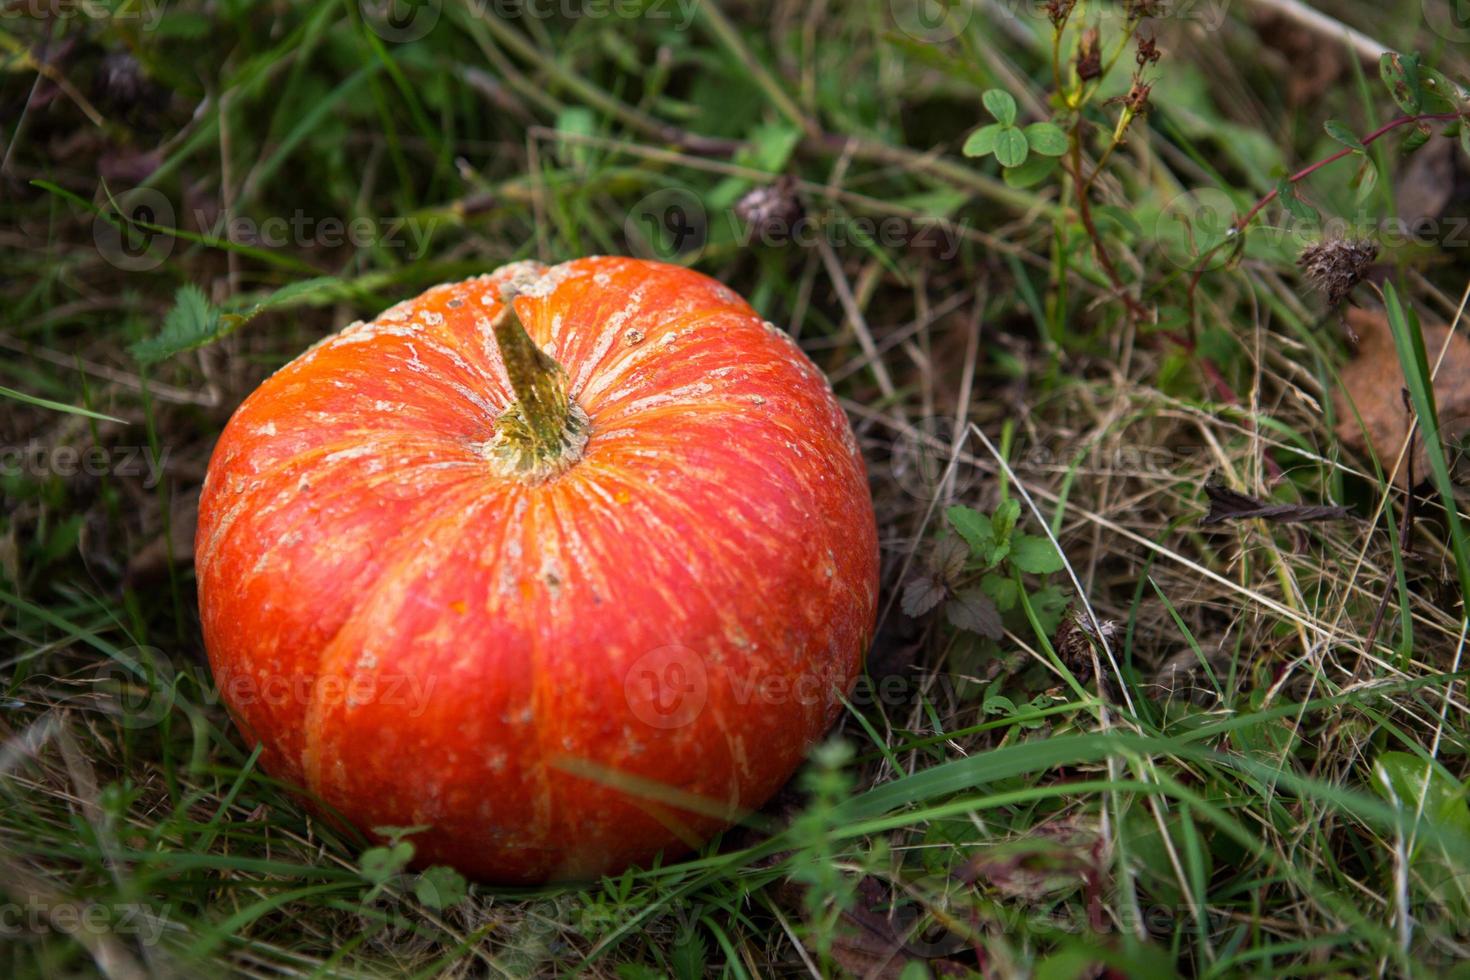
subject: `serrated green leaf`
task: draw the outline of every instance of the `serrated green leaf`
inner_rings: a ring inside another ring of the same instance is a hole
[[[947,596],[947,591],[943,583],[937,580],[931,575],[925,575],[909,581],[903,591],[901,599],[901,609],[907,615],[914,618],[924,615],[937,606]]]
[[[1037,574],[1047,574],[1058,571],[1064,567],[1062,557],[1047,537],[1032,535],[1021,535],[1012,540],[1009,559],[1016,568],[1022,571]]]
[[[1359,152],[1364,152],[1366,148],[1354,133],[1343,123],[1334,119],[1328,119],[1324,124],[1324,129],[1329,136],[1336,141]]]
[[[1002,165],[1009,168],[1018,167],[1025,163],[1029,155],[1028,144],[1022,131],[1013,126],[1005,126],[997,136],[994,152],[997,159]]]
[[[982,94],[982,102],[986,108],[996,120],[1005,126],[1013,126],[1017,115],[1017,105],[1010,93],[1000,89],[989,89]]]
[[[678,938],[670,951],[670,965],[674,980],[700,980],[707,975],[707,951],[701,935],[692,929],[688,929]]]
[[[130,351],[136,360],[145,365],[159,362],[175,354],[207,345],[225,336],[221,321],[220,311],[212,305],[199,287],[187,283],[176,291],[173,307],[165,317],[162,330],[154,337],[139,341],[130,346]]]
[[[994,151],[997,136],[1004,127],[999,123],[992,123],[978,129],[969,136],[962,148],[962,153],[967,157],[975,158],[986,156]]]
[[[1049,122],[1038,122],[1026,126],[1024,130],[1030,149],[1034,152],[1045,156],[1058,157],[1067,152],[1068,142],[1065,132],[1058,126]]]
[[[974,554],[981,555],[993,548],[995,542],[992,522],[988,517],[968,507],[961,505],[956,505],[946,509],[946,517],[950,524],[968,544]]]
[[[128,348],[136,360],[145,365],[157,363],[177,354],[212,344],[233,332],[266,310],[293,302],[308,294],[341,284],[340,280],[333,277],[317,277],[286,285],[260,300],[228,312],[212,305],[202,291],[194,284],[186,284],[175,293],[175,305],[166,316],[162,330],[156,336],[136,342]]]
[[[1000,615],[993,600],[979,588],[970,588],[957,593],[945,604],[946,617],[954,627],[998,640],[1005,634]]]

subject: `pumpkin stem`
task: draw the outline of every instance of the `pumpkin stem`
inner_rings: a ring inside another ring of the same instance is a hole
[[[485,445],[486,453],[504,475],[539,482],[556,475],[580,459],[589,434],[590,422],[585,412],[567,395],[564,369],[536,345],[519,318],[512,303],[518,291],[508,284],[502,291],[503,307],[490,324],[516,400],[497,417],[495,436]]]

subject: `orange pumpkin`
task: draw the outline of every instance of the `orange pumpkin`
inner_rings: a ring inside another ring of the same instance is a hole
[[[876,527],[863,465],[847,420],[820,374],[790,339],[719,282],[680,267],[621,258],[585,258],[549,268],[527,261],[429,291],[324,340],[269,378],[237,410],[216,446],[202,494],[196,556],[204,642],[225,703],[270,772],[300,785],[366,832],[385,825],[427,827],[413,836],[419,861],[448,863],[480,879],[514,884],[591,876],[687,851],[768,799],[837,716],[874,628],[877,586]]]

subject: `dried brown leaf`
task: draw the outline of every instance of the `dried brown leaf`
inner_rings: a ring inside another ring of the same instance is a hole
[[[1404,405],[1401,393],[1406,384],[1387,319],[1382,312],[1351,307],[1347,315],[1348,325],[1357,338],[1356,356],[1341,370],[1341,386],[1333,392],[1339,421],[1337,435],[1347,447],[1363,452],[1370,444],[1386,470],[1392,467],[1408,434],[1411,419]],[[1443,323],[1425,323],[1421,329],[1431,369],[1448,337],[1449,346],[1435,379],[1434,388],[1441,432],[1448,448],[1470,433],[1470,341],[1458,330],[1452,335]],[[1414,471],[1420,478],[1429,472],[1423,448],[1416,439]],[[1408,466],[1400,466],[1397,480],[1400,486],[1407,484]],[[1362,428],[1353,411],[1362,415]]]
[[[1206,485],[1204,489],[1212,504],[1207,515],[1201,519],[1201,524],[1214,524],[1234,520],[1257,518],[1279,523],[1291,523],[1348,519],[1353,516],[1350,509],[1342,506],[1291,504],[1271,504],[1218,485]]]

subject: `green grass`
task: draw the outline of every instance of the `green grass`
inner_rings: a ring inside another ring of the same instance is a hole
[[[551,16],[507,16],[517,5],[444,3],[422,37],[365,18],[373,4],[100,4],[57,19],[2,17],[0,415],[0,974],[8,976],[886,976],[1275,976],[1446,975],[1470,952],[1470,724],[1463,681],[1470,565],[1459,463],[1418,322],[1459,320],[1470,264],[1450,222],[1466,212],[1464,156],[1434,243],[1384,243],[1375,273],[1349,301],[1386,312],[1430,470],[1406,541],[1393,454],[1350,452],[1334,434],[1346,332],[1295,263],[1331,218],[1381,232],[1409,167],[1397,132],[1303,179],[1205,263],[1175,217],[1218,194],[1217,232],[1292,175],[1340,149],[1325,121],[1363,136],[1407,111],[1344,47],[1263,13],[1275,4],[1180,6],[1142,28],[1159,39],[1149,108],[1109,150],[1135,61],[1119,5],[1081,4],[1059,36],[1026,3],[954,4],[945,21],[917,21],[905,0],[806,4],[577,4]],[[202,655],[191,566],[193,509],[210,450],[230,412],[263,377],[327,333],[434,284],[521,258],[555,261],[590,253],[629,253],[687,262],[729,284],[794,336],[834,383],[865,451],[878,512],[884,567],[881,626],[861,684],[832,738],[772,804],[692,857],[587,884],[507,891],[423,874],[308,810],[231,727]],[[1058,168],[1023,186],[993,158],[962,156],[995,88],[1011,93],[1019,124],[1085,119]],[[1419,8],[1344,0],[1323,7],[1368,37],[1465,81],[1464,41]],[[1356,521],[1201,525],[1209,480],[1275,503],[1344,503]],[[788,174],[810,221],[796,240],[752,240],[735,205]],[[1069,74],[1086,25],[1118,64],[1094,89]],[[906,591],[928,576],[944,591],[920,611]],[[998,630],[946,595],[993,604]],[[1352,186],[1363,160],[1377,161],[1376,186]],[[1091,182],[1084,220],[1071,152]]]

